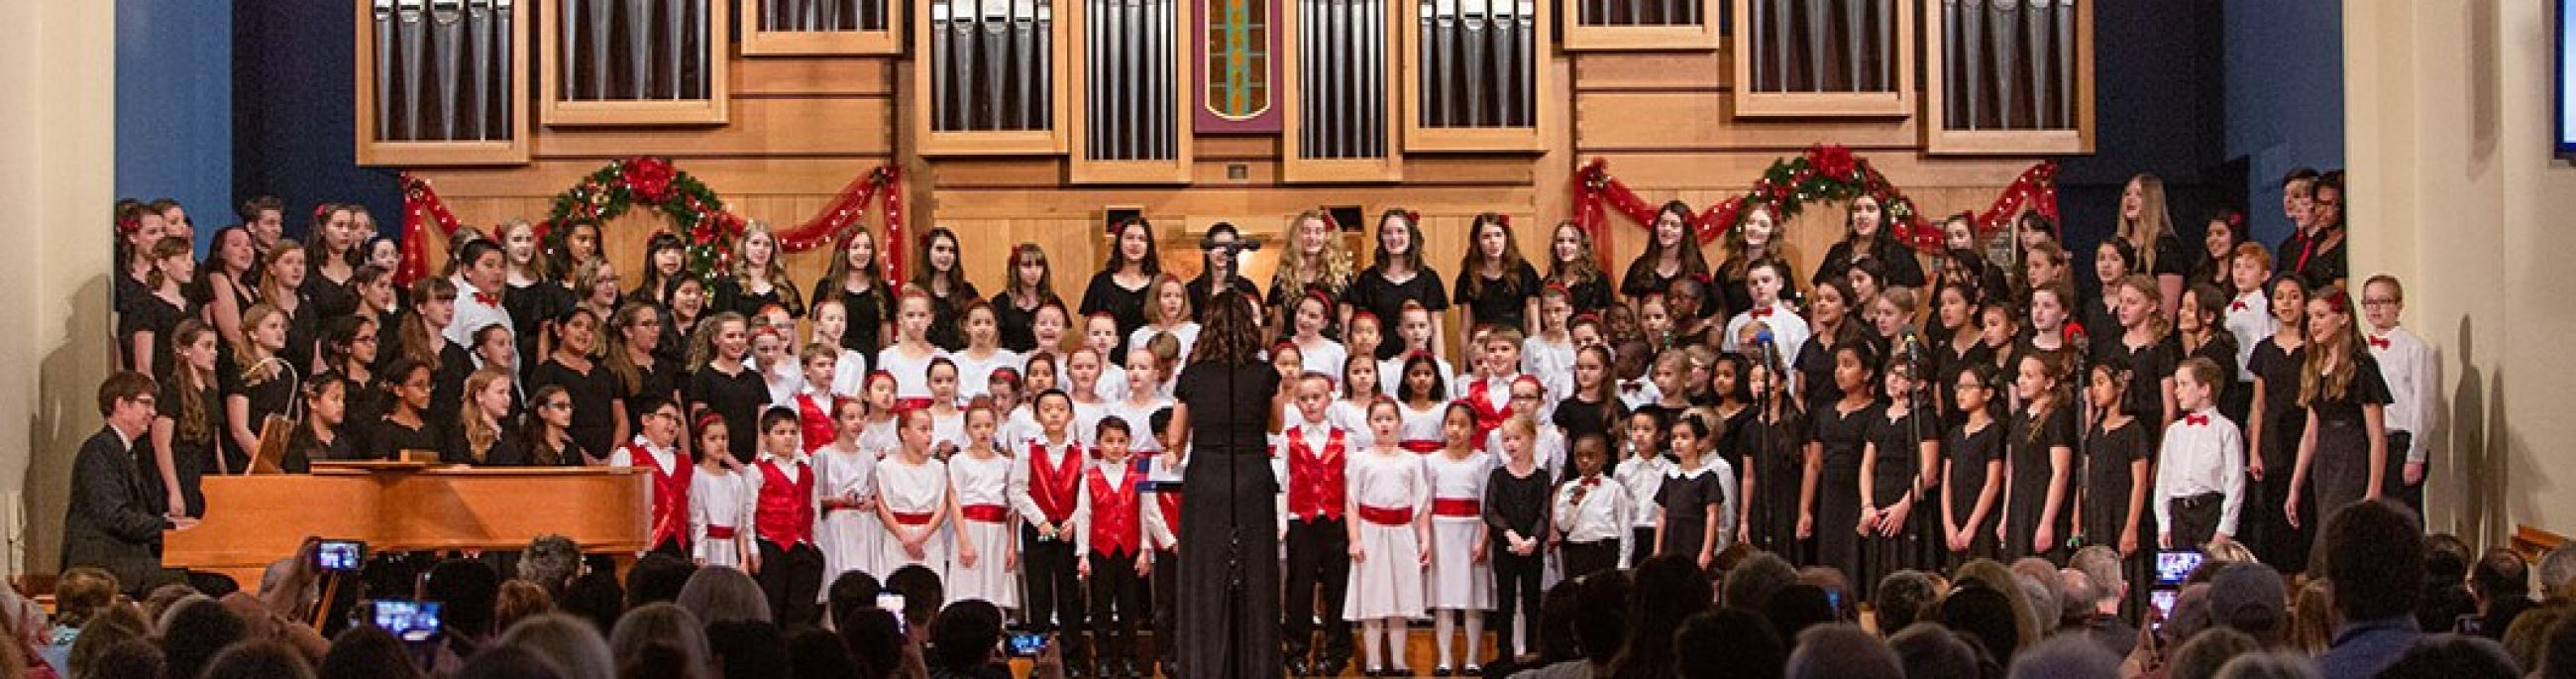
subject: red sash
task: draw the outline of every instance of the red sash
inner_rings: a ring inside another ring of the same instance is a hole
[[[737,536],[736,528],[732,526],[708,525],[706,531],[706,537],[711,540],[729,540]]]
[[[1069,519],[1076,506],[1082,469],[1083,455],[1078,443],[1069,442],[1053,468],[1045,463],[1046,453],[1044,441],[1040,438],[1031,440],[1028,461],[1030,468],[1029,492],[1049,523],[1061,526]]]
[[[912,526],[928,525],[935,516],[935,512],[890,512],[898,524]]]
[[[1176,538],[1180,529],[1181,511],[1183,499],[1180,493],[1166,490],[1155,493],[1156,500],[1166,522],[1166,526]]]
[[[1404,440],[1398,444],[1400,448],[1410,452],[1424,454],[1440,452],[1445,446],[1444,441],[1434,440]]]
[[[1004,506],[995,504],[974,504],[960,506],[960,515],[962,519],[988,523],[1002,523],[1007,520],[1008,510]]]
[[[1481,517],[1481,501],[1475,498],[1434,498],[1431,503],[1432,515],[1440,517]]]
[[[800,472],[796,479],[789,480],[773,459],[764,459],[756,465],[763,481],[755,505],[754,521],[756,536],[782,547],[812,542],[814,475],[809,464],[799,460],[794,465]]]
[[[1287,433],[1289,484],[1287,502],[1291,518],[1337,519],[1342,516],[1345,506],[1346,483],[1344,461],[1346,450],[1344,431],[1333,428],[1324,447],[1319,452],[1307,444],[1301,426],[1291,428]]]
[[[624,446],[632,462],[651,471],[653,490],[648,544],[659,545],[667,540],[677,542],[685,549],[690,539],[689,494],[694,476],[694,465],[683,455],[674,450],[674,470],[664,470],[644,446],[629,442]]]
[[[837,430],[828,404],[817,404],[812,394],[800,393],[795,398],[802,427],[803,439],[802,451],[809,455],[835,440]]]
[[[1512,415],[1506,398],[1506,405],[1498,407],[1493,405],[1489,397],[1488,380],[1480,378],[1470,384],[1467,402],[1475,415],[1476,431],[1472,441],[1482,442],[1489,433]]]
[[[1384,507],[1368,505],[1360,505],[1357,510],[1358,517],[1370,523],[1387,526],[1400,526],[1409,524],[1413,520],[1414,512],[1412,508],[1402,507]]]
[[[1139,495],[1135,481],[1141,480],[1138,471],[1130,466],[1120,483],[1110,484],[1103,470],[1095,466],[1086,473],[1090,495],[1090,545],[1093,552],[1113,557],[1123,557],[1137,554],[1142,544],[1139,516]]]
[[[929,407],[934,400],[929,397],[898,397],[896,401],[895,409],[897,413],[902,413],[917,409]]]

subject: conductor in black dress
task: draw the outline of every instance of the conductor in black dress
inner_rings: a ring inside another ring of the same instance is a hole
[[[138,595],[166,583],[181,581],[181,573],[161,567],[159,551],[163,530],[195,526],[195,519],[170,516],[159,495],[148,491],[135,451],[157,413],[156,388],[150,376],[125,370],[109,376],[99,388],[98,403],[107,425],[80,446],[74,464],[61,553],[63,567],[94,566],[114,574],[129,594]]]
[[[1276,493],[1280,491],[1265,451],[1278,373],[1260,358],[1262,332],[1256,324],[1255,298],[1230,290],[1217,293],[1205,309],[1205,325],[1191,362],[1179,376],[1168,437],[1183,454],[1184,478],[1177,630],[1179,668],[1191,678],[1279,677],[1282,659],[1279,610],[1279,577]]]

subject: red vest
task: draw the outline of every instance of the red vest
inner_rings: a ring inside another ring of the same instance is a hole
[[[1338,519],[1344,513],[1347,488],[1344,461],[1346,456],[1345,435],[1341,429],[1332,429],[1325,446],[1319,452],[1306,443],[1303,426],[1291,427],[1286,435],[1288,476],[1287,503],[1291,519],[1323,518]]]
[[[1140,473],[1131,464],[1121,482],[1113,484],[1108,481],[1104,472],[1096,466],[1086,474],[1090,496],[1090,545],[1093,552],[1113,557],[1127,557],[1139,553],[1143,541],[1139,513],[1140,496],[1136,483],[1141,480]]]
[[[791,481],[775,463],[775,459],[766,459],[756,465],[762,477],[762,484],[756,500],[754,517],[755,535],[783,548],[812,542],[812,527],[814,523],[814,475],[809,464],[799,460],[794,466],[800,470],[797,478]]]
[[[1155,496],[1168,530],[1176,537],[1180,529],[1181,511],[1183,497],[1177,492],[1157,492]]]
[[[1031,440],[1028,461],[1030,466],[1029,493],[1049,523],[1061,526],[1069,519],[1076,508],[1082,473],[1083,454],[1078,443],[1069,443],[1055,465],[1047,465],[1043,438]]]
[[[820,448],[830,444],[836,439],[837,431],[831,412],[830,403],[817,403],[810,393],[800,393],[795,396],[803,437],[802,450],[810,455]]]
[[[661,545],[665,540],[674,541],[685,549],[690,541],[690,516],[689,495],[694,475],[694,466],[688,458],[674,451],[674,470],[661,469],[653,456],[642,446],[629,441],[625,447],[633,464],[650,469],[653,490],[648,545]]]
[[[1471,442],[1481,445],[1489,433],[1512,415],[1507,397],[1501,406],[1494,406],[1489,396],[1488,380],[1481,377],[1470,383],[1467,401],[1475,416],[1476,432]]]

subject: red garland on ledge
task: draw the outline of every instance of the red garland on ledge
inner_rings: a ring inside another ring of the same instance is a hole
[[[1819,200],[1845,202],[1865,195],[1875,198],[1886,211],[1886,222],[1897,239],[1921,251],[1934,252],[1942,248],[1943,236],[1936,223],[1927,223],[1913,202],[1865,160],[1839,145],[1815,145],[1798,157],[1778,160],[1742,195],[1728,198],[1693,216],[1693,230],[1702,243],[1713,242],[1741,222],[1746,206],[1770,205],[1784,220],[1797,214],[1807,202]],[[1606,160],[1595,159],[1576,173],[1574,180],[1574,222],[1592,236],[1596,252],[1608,267],[1612,233],[1607,228],[1609,210],[1615,210],[1641,226],[1652,225],[1658,209],[1608,173]],[[2025,170],[1987,209],[1975,215],[1975,227],[1980,236],[1991,235],[2027,208],[2053,220],[2058,217],[2054,180],[2059,166],[2053,161],[2042,161]]]
[[[623,214],[640,201],[670,217],[672,232],[682,237],[688,248],[690,273],[704,278],[729,266],[734,245],[746,229],[747,220],[727,210],[715,193],[662,157],[642,156],[611,163],[555,197],[549,219],[536,225],[541,239],[549,235],[555,225],[577,220],[607,221]],[[904,244],[900,169],[888,164],[853,179],[821,212],[792,227],[773,232],[783,253],[795,253],[837,243],[861,222],[869,202],[882,194],[887,243]],[[426,179],[404,172],[404,220],[397,283],[406,285],[428,273],[424,247],[431,225],[441,237],[452,237],[462,225]],[[890,280],[904,280],[904,247],[881,247]]]

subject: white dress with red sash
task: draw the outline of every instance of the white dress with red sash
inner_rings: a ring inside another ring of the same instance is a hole
[[[1357,539],[1352,543],[1364,556],[1351,562],[1344,604],[1344,618],[1355,621],[1393,617],[1410,618],[1422,617],[1425,611],[1424,571],[1419,560],[1421,545],[1411,523],[1429,500],[1431,483],[1422,456],[1398,450],[1389,455],[1370,450],[1353,453],[1347,467]]]
[[[1495,463],[1491,455],[1478,451],[1455,461],[1443,452],[1424,456],[1431,486],[1426,509],[1433,514],[1430,523],[1435,557],[1427,579],[1426,606],[1436,609],[1483,610],[1493,607],[1492,580],[1488,563],[1476,563],[1469,557],[1478,544],[1479,530],[1484,524],[1480,514],[1482,498]]]
[[[876,466],[880,507],[895,517],[897,524],[909,527],[926,524],[933,515],[945,508],[949,491],[948,472],[945,464],[935,458],[927,459],[920,465],[907,464],[898,457],[889,457]],[[944,583],[950,562],[949,531],[943,529],[935,533],[925,544],[923,558],[915,558],[906,552],[900,539],[890,533],[882,542],[878,564],[889,574],[905,565],[921,565],[940,575]]]
[[[996,454],[984,459],[963,452],[948,459],[950,484],[960,510],[953,532],[960,552],[945,579],[949,600],[982,599],[1004,609],[1018,608],[1019,583],[1013,571],[1005,568],[1006,556],[1018,536],[1009,521],[1008,480],[1015,460]],[[970,566],[962,561],[962,551],[971,545],[979,559]]]
[[[750,539],[753,499],[746,492],[741,473],[732,471],[709,471],[700,469],[691,483],[689,497],[692,556],[704,566],[742,567],[736,547],[737,536],[744,540]]]
[[[861,449],[845,449],[834,446],[821,449],[811,456],[822,508],[815,530],[817,546],[824,556],[824,576],[821,581],[827,585],[844,573],[855,570],[882,578],[887,572],[878,562],[885,536],[884,526],[873,511],[861,511],[856,506],[876,496],[875,470],[880,462],[875,454]]]

